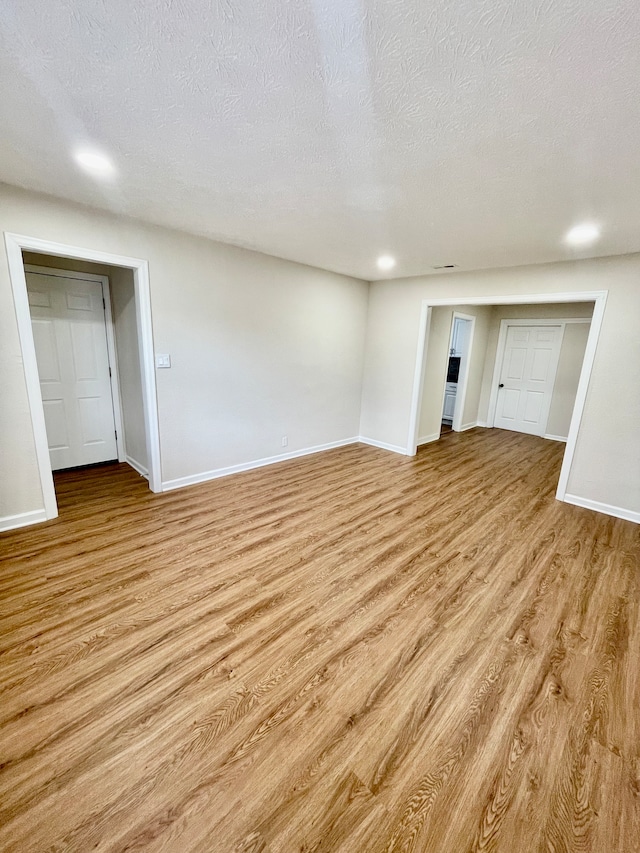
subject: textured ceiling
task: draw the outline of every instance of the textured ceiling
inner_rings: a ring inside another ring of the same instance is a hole
[[[3,0],[0,18],[0,180],[367,279],[378,278],[374,258],[384,250],[399,259],[392,276],[425,273],[437,264],[455,263],[466,269],[547,261],[577,256],[563,246],[562,235],[573,223],[589,218],[602,222],[603,240],[584,256],[640,251],[640,122],[639,71],[640,3],[636,0],[304,0],[273,2],[260,0]],[[88,142],[110,154],[118,166],[117,180],[101,184],[77,169],[71,150]]]

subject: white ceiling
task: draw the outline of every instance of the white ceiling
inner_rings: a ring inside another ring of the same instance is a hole
[[[4,0],[0,19],[3,43],[0,58],[0,179],[15,184],[366,279],[382,277],[375,268],[375,256],[386,251],[398,257],[397,268],[383,277],[425,273],[438,264],[454,263],[465,269],[549,261],[577,256],[561,243],[566,229],[585,218],[602,222],[603,239],[582,257],[640,251],[640,3],[636,0],[141,0]],[[118,166],[117,180],[97,182],[75,166],[71,151],[87,142],[109,154]]]

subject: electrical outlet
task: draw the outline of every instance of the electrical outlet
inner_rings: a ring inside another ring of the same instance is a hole
[[[282,437],[282,447],[284,447],[288,446],[288,438],[286,435]]]
[[[162,369],[163,368],[171,368],[171,358],[169,354],[155,354],[155,360],[156,368]]]

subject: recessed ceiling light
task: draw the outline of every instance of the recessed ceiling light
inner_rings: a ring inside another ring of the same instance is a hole
[[[600,227],[594,223],[584,223],[575,226],[565,235],[565,242],[570,245],[577,247],[587,245],[596,241],[600,236]]]
[[[74,156],[77,163],[86,171],[97,177],[111,177],[115,172],[115,168],[112,162],[108,157],[97,151],[89,149],[82,149],[75,152]]]
[[[377,260],[377,265],[379,269],[383,271],[387,271],[391,269],[395,266],[396,262],[392,256],[388,255],[381,255]]]

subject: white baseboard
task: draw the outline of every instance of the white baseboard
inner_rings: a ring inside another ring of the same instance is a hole
[[[417,442],[417,446],[419,446],[435,441],[439,439],[441,434],[440,432],[424,436],[418,438]],[[474,428],[480,424],[474,421],[463,425],[457,430],[453,430],[456,432],[461,432],[469,430]]]
[[[565,436],[561,436],[550,434],[545,434],[544,433],[543,438],[550,440],[558,441],[566,443],[567,441],[567,437]]]
[[[368,438],[363,436],[360,436],[355,440],[361,443],[400,454],[403,455],[407,455],[407,449],[404,447],[394,445]]]
[[[640,524],[640,512],[630,510],[570,494],[565,494],[564,501],[570,504],[589,509],[598,512]]]
[[[440,432],[429,435],[420,437],[419,437],[417,441],[417,445],[419,446],[438,440],[440,437]]]
[[[485,421],[482,421],[478,420],[475,425],[475,426],[483,428],[491,428],[494,426]]]
[[[44,509],[34,510],[0,518],[0,532],[7,531],[43,522],[48,520]]]
[[[125,461],[144,478],[149,479],[148,469],[140,463],[135,460],[131,456],[127,455]]]
[[[288,453],[260,459],[249,462],[171,480],[162,482],[162,491],[168,491],[204,482],[237,473],[320,452],[356,443],[361,439],[357,437],[350,438]]]

